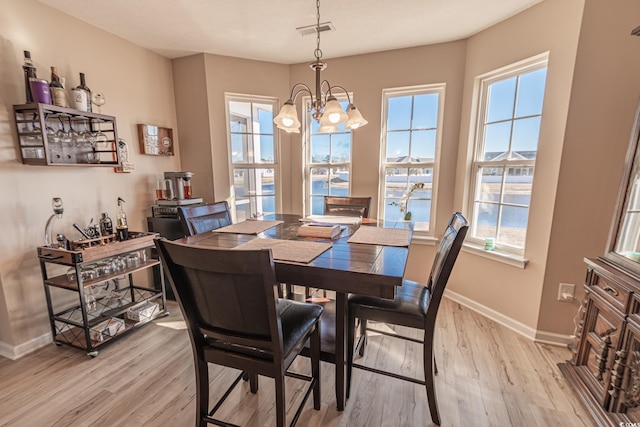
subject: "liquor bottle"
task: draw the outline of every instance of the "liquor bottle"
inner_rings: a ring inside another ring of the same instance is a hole
[[[49,85],[50,87],[54,105],[62,107],[68,107],[65,90],[63,85],[58,75],[56,67],[52,66],[51,69],[51,81]]]
[[[25,50],[24,53],[24,64],[23,66],[25,83],[25,87],[26,103],[30,103],[34,102],[34,98],[32,94],[30,83],[30,78],[36,78],[36,69],[33,65],[30,52]]]
[[[73,89],[73,93],[74,107],[81,111],[91,112],[91,93],[90,89],[86,86],[85,77],[84,73],[79,73],[80,77],[80,85]]]
[[[120,207],[120,211],[117,213],[116,230],[117,238],[120,242],[128,239],[128,227],[126,215],[123,209],[123,203],[126,203],[122,198],[118,197],[118,206]]]
[[[108,236],[113,234],[113,225],[112,221],[106,212],[101,213],[100,226],[101,235],[104,236]]]

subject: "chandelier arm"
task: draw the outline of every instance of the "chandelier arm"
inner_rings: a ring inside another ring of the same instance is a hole
[[[299,94],[303,92],[308,93],[311,98],[313,98],[313,94],[311,90],[306,84],[302,83],[296,83],[292,88],[291,94],[289,100],[295,102],[296,99]],[[296,91],[297,88],[301,88],[299,89]]]
[[[350,96],[348,92],[344,87],[336,85],[337,86],[331,86],[327,81],[327,83],[329,87],[328,93],[331,94],[331,91],[334,89],[339,89],[343,91],[347,96],[348,100],[348,103],[351,104],[351,101]]]

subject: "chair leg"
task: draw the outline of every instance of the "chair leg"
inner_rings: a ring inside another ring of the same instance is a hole
[[[350,396],[350,392],[352,373],[354,353],[355,330],[356,324],[356,318],[350,314],[348,315],[347,348],[347,366],[346,389],[346,396],[347,400]]]
[[[312,377],[316,380],[313,389],[313,404],[315,410],[319,410],[321,405],[320,374],[320,353],[321,349],[320,336],[320,322],[318,321],[316,325],[316,330],[312,334],[310,338],[311,365]]]
[[[253,394],[257,393],[258,389],[258,374],[253,373],[249,373],[250,386],[250,390]]]
[[[196,425],[199,427],[204,427],[208,425],[204,418],[208,416],[209,394],[209,387],[208,364],[205,360],[197,356],[195,357],[196,383],[196,405],[197,421]]]
[[[285,396],[284,381],[285,379],[284,372],[280,372],[276,374],[275,379],[276,403],[276,409],[277,427],[285,427]]]
[[[424,371],[428,403],[432,421],[435,425],[441,425],[435,389],[434,373],[435,361],[433,353],[433,331],[425,330],[423,355]]]
[[[365,347],[367,343],[367,334],[366,330],[367,326],[367,320],[365,319],[360,319],[360,335],[364,337],[363,342],[359,350],[359,356],[364,356],[365,348]]]

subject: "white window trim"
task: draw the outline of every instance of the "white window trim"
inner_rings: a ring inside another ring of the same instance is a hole
[[[303,125],[303,169],[303,215],[306,216],[312,213],[312,206],[311,201],[312,197],[311,190],[312,180],[310,179],[310,172],[311,168],[325,167],[329,168],[338,167],[346,167],[349,172],[349,187],[347,196],[351,196],[352,186],[353,146],[353,133],[351,133],[350,156],[351,161],[347,163],[311,163],[311,118],[309,113],[311,106],[311,98],[307,96],[302,97]],[[347,94],[342,93],[334,95],[340,103],[348,100]],[[354,103],[354,98],[353,93],[349,92],[349,96]]]
[[[405,95],[416,95],[434,93],[438,93],[438,117],[436,127],[435,156],[432,165],[433,174],[432,183],[431,206],[428,231],[420,230],[421,222],[416,222],[412,241],[419,241],[422,236],[424,242],[434,242],[424,244],[435,244],[433,237],[437,228],[436,219],[438,186],[439,178],[443,120],[445,103],[446,83],[431,84],[383,89],[382,94],[380,150],[378,197],[378,217],[383,219],[385,207],[385,187],[386,167],[394,163],[386,163],[386,156],[387,112],[388,98]],[[411,168],[416,167],[424,168],[426,163],[395,163],[401,167]]]
[[[236,202],[233,172],[235,168],[258,169],[274,168],[274,176],[275,206],[276,212],[282,212],[282,188],[280,168],[281,163],[280,146],[280,134],[274,126],[274,163],[234,163],[232,157],[230,121],[230,117],[228,105],[230,101],[272,104],[274,115],[279,111],[280,107],[278,98],[265,96],[230,93],[225,92],[226,137],[227,137],[228,166],[230,194],[228,202],[232,217],[235,223],[236,217]]]
[[[473,108],[472,106],[468,145],[470,153],[465,188],[466,193],[464,211],[468,213],[468,217],[473,222],[477,179],[477,167],[487,163],[503,167],[502,163],[477,161],[479,150],[476,146],[477,138],[481,134],[486,112],[486,100],[488,86],[492,83],[517,75],[543,68],[548,68],[549,51],[540,54],[490,72],[477,76],[474,80],[474,85]],[[470,232],[463,245],[463,250],[491,259],[521,268],[525,268],[528,263],[526,256],[527,239],[525,234],[525,243],[522,249],[504,245],[492,251],[485,251],[483,239],[473,237]],[[535,160],[522,160],[517,163],[525,166],[535,166]],[[527,233],[529,225],[529,217],[527,223]],[[544,115],[544,105],[541,117]],[[535,170],[533,179],[535,182]]]

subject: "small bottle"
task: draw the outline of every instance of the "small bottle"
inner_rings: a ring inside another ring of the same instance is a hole
[[[54,105],[62,107],[68,107],[65,90],[63,85],[58,75],[57,68],[53,66],[51,68],[51,80],[50,84],[49,84]]]
[[[85,77],[84,73],[79,73],[80,77],[80,85],[73,89],[73,93],[74,107],[81,111],[91,112],[91,93],[90,89],[86,86]]]
[[[121,208],[117,215],[117,221],[116,230],[117,238],[120,242],[128,239],[128,227],[126,215],[123,209],[123,203],[126,203],[122,198],[118,197],[118,206]]]
[[[106,212],[101,213],[100,226],[100,231],[102,236],[109,236],[113,234],[113,225],[112,221]]]
[[[34,98],[31,89],[30,83],[30,79],[36,79],[36,69],[33,65],[30,52],[25,50],[24,53],[24,64],[23,66],[25,83],[25,87],[26,103],[30,103],[34,102]]]

